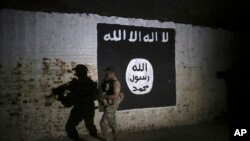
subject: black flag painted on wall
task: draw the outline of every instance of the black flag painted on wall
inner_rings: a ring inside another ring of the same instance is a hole
[[[112,24],[105,24],[101,23],[97,25],[98,47],[98,56],[97,60],[98,66],[98,81],[101,82],[104,76],[103,69],[109,66],[113,66],[115,69],[122,86],[122,91],[125,96],[124,100],[120,106],[120,110],[129,109],[133,109],[155,107],[161,107],[172,106],[176,104],[175,65],[175,30],[171,28],[155,28],[132,26]]]

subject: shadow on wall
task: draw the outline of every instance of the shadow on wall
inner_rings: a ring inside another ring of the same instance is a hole
[[[249,107],[249,101],[247,97],[248,97],[250,85],[250,71],[249,66],[246,65],[248,64],[245,60],[245,58],[241,58],[234,63],[232,67],[229,68],[225,71],[218,71],[216,75],[217,79],[224,79],[227,90],[227,98],[226,96],[228,106],[230,123],[232,125],[249,125],[249,118],[250,120],[249,110],[245,107]]]
[[[94,125],[95,107],[94,100],[95,100],[98,93],[97,87],[97,83],[92,80],[87,76],[88,69],[85,65],[79,64],[73,69],[75,72],[76,77],[77,75],[77,79],[75,78],[67,83],[61,85],[56,88],[52,88],[52,92],[56,99],[60,101],[64,106],[65,107],[72,107],[70,114],[70,115],[65,126],[65,127],[68,137],[74,140],[79,140],[79,135],[76,126],[83,120],[87,129],[92,137],[98,137],[97,134],[97,130],[95,124]]]

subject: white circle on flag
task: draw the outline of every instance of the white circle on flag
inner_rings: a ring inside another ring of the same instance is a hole
[[[126,74],[126,82],[128,87],[133,94],[140,95],[146,94],[150,92],[153,86],[154,75],[153,74],[153,68],[150,62],[147,60],[143,58],[133,58],[129,63],[127,67]]]

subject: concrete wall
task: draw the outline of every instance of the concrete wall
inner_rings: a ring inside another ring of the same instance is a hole
[[[0,108],[0,140],[21,141],[31,141],[38,140],[47,136],[57,137],[66,135],[64,128],[65,123],[69,115],[69,109],[63,108],[58,101],[45,97],[50,94],[51,88],[55,87],[70,80],[73,76],[71,69],[77,64],[86,64],[90,70],[89,74],[93,80],[97,81],[97,23],[109,23],[127,25],[132,25],[149,27],[172,28],[176,29],[176,88],[177,106],[154,108],[138,109],[119,111],[117,115],[119,129],[121,132],[146,130],[195,123],[209,119],[220,115],[226,111],[226,89],[223,80],[216,79],[216,71],[223,70],[230,66],[230,60],[233,56],[232,48],[234,47],[234,41],[235,37],[232,33],[218,29],[181,24],[170,22],[160,22],[156,20],[131,19],[115,17],[106,17],[89,14],[66,14],[34,12],[29,12],[10,10],[1,10],[0,13]],[[99,123],[102,113],[96,110],[95,122],[100,133]],[[88,134],[82,122],[79,127],[80,134]]]

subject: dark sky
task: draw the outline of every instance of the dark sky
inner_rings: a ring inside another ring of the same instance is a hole
[[[72,13],[91,13],[98,14],[104,16],[114,16],[135,18],[152,19],[163,21],[172,21],[177,23],[181,23],[197,25],[207,26],[215,28],[221,28],[234,31],[245,31],[245,26],[248,25],[246,21],[248,19],[247,16],[248,5],[246,0],[2,0],[2,4],[3,8],[24,10],[33,11],[53,12]]]

